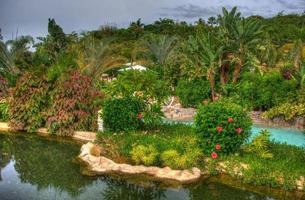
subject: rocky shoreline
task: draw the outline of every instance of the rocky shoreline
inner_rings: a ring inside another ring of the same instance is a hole
[[[153,167],[147,167],[142,165],[138,165],[134,166],[127,164],[119,164],[105,157],[101,156],[92,155],[91,150],[96,146],[91,142],[84,144],[81,148],[81,152],[79,158],[82,162],[86,163],[92,173],[97,175],[113,173],[120,173],[132,175],[141,174],[152,176],[154,178],[164,180],[169,180],[176,181],[182,183],[189,183],[197,181],[201,176],[201,170],[195,167],[190,170],[174,170],[168,167],[161,168],[152,166]]]

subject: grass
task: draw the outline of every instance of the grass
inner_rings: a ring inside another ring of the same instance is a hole
[[[152,145],[156,148],[160,156],[162,152],[169,150],[175,150],[182,155],[187,152],[192,154],[191,150],[194,151],[200,149],[199,144],[199,139],[195,133],[194,129],[186,125],[177,124],[175,125],[164,125],[155,130],[147,132],[148,131],[133,131],[121,133],[101,132],[97,133],[97,143],[102,146],[103,149],[105,149],[106,156],[109,156],[113,159],[118,162],[122,162],[127,161],[132,162],[130,154],[134,146],[141,145],[147,146]],[[158,155],[157,165],[162,166],[161,159]],[[193,165],[198,164],[194,161]]]
[[[223,158],[224,161],[228,161],[231,163],[244,163],[250,166],[248,169],[243,169],[243,174],[242,179],[245,183],[249,183],[257,185],[268,185],[274,187],[279,187],[290,190],[294,189],[295,184],[295,180],[299,179],[301,176],[305,176],[305,152],[304,148],[302,148],[290,145],[274,143],[270,143],[270,151],[273,155],[273,158],[267,159],[262,158],[254,153],[247,153],[242,151],[239,155],[230,155]]]
[[[270,143],[269,150],[273,154],[273,158],[263,158],[255,153],[251,153],[242,149],[239,153],[221,157],[220,158],[209,163],[204,163],[204,156],[200,156],[200,160],[196,159],[187,167],[197,167],[203,169],[208,168],[212,175],[217,174],[215,167],[218,161],[228,161],[230,166],[235,166],[235,164],[244,163],[250,167],[246,169],[242,169],[243,177],[237,177],[244,182],[256,185],[265,185],[282,188],[287,190],[291,190],[295,188],[295,180],[299,179],[301,176],[305,176],[305,149],[290,145],[274,143]],[[130,153],[135,145],[141,145],[147,146],[152,145],[156,148],[159,154],[156,164],[160,166],[163,166],[160,156],[164,151],[171,150],[175,150],[182,155],[189,153],[192,155],[192,150],[196,149],[200,149],[199,139],[193,128],[189,126],[180,124],[176,124],[174,125],[163,125],[158,130],[148,131],[134,131],[121,133],[103,132],[98,133],[96,142],[102,147],[104,155],[118,162],[133,163]],[[227,172],[232,175],[233,173]]]

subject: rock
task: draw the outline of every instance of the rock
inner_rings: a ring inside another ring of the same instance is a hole
[[[197,180],[201,177],[201,173],[200,169],[196,168],[192,168],[191,170],[173,170],[169,167],[160,168],[158,167],[148,167],[141,165],[137,166],[133,166],[128,164],[119,164],[109,159],[99,155],[100,156],[92,155],[95,150],[91,150],[97,147],[91,141],[81,147],[81,152],[79,158],[86,163],[91,171],[97,174],[114,173],[137,174],[144,174],[152,176],[155,178],[160,179],[172,180],[177,181],[183,183],[193,182]]]

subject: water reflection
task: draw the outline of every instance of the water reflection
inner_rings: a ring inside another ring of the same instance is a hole
[[[23,200],[34,199],[32,200],[67,199],[92,200],[96,199],[115,200],[154,200],[152,199],[161,200],[165,199],[182,200],[186,199],[199,200],[216,200],[220,199],[231,200],[245,199],[254,200],[265,200],[276,199],[264,195],[234,188],[218,183],[206,181],[191,186],[172,189],[168,188],[161,188],[157,182],[150,182],[145,184],[141,183],[132,183],[123,178],[117,179],[106,177],[92,178],[81,175],[81,168],[78,164],[74,162],[74,158],[78,155],[80,147],[72,142],[66,141],[55,141],[49,140],[35,136],[8,135],[0,134],[0,200]]]

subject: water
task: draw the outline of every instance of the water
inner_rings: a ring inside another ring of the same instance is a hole
[[[73,159],[79,154],[80,145],[70,141],[59,141],[51,140],[32,135],[23,136],[14,134],[10,135],[6,134],[0,134],[0,200],[36,200],[63,199],[68,200],[72,199],[83,200],[99,199],[114,200],[122,200],[127,199],[132,200],[145,199],[143,200],[158,199],[169,199],[178,200],[182,199],[205,200],[216,200],[220,199],[231,200],[245,199],[258,200],[271,200],[278,199],[274,192],[269,192],[271,196],[257,192],[251,192],[244,188],[238,189],[219,182],[219,177],[204,180],[196,184],[178,188],[171,188],[161,187],[160,183],[154,182],[137,182],[131,181],[121,178],[99,177],[88,177],[81,174],[82,167]],[[303,197],[291,196],[287,199],[300,199]],[[282,198],[287,197],[287,193],[278,195]]]
[[[286,143],[292,145],[303,147],[305,147],[305,133],[302,132],[297,130],[285,128],[271,128],[267,127],[253,126],[252,129],[252,133],[251,138],[255,137],[261,130],[266,129],[271,133],[270,139],[276,142],[281,143]]]

